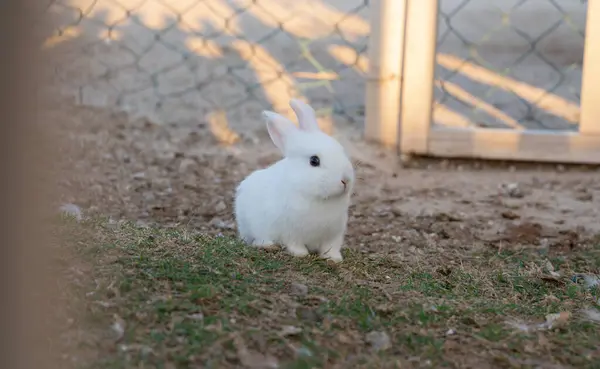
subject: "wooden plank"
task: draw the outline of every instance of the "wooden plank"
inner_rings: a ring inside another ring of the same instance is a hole
[[[406,0],[376,0],[371,3],[371,27],[369,43],[369,66],[367,78],[365,109],[365,125],[364,132],[366,140],[375,141],[389,147],[397,147],[398,143],[400,96],[401,68],[403,53],[404,27]]]
[[[429,145],[427,154],[440,157],[489,159],[548,162],[594,164],[600,164],[600,136],[566,132],[536,131],[532,130],[518,131],[510,129],[471,129],[435,127],[429,131]]]
[[[582,80],[581,103],[581,113],[579,130],[581,134],[600,135],[600,0],[588,1],[587,10],[586,31]]]
[[[573,124],[578,124],[580,120],[580,105],[567,99],[551,93],[542,88],[536,87],[517,79],[511,78],[452,55],[444,54],[437,54],[437,63],[441,66],[451,71],[457,72],[475,82],[485,85],[492,86],[496,89],[502,89],[527,101],[531,104],[544,111],[551,114],[564,119]]]
[[[435,61],[437,34],[438,0],[408,0],[406,12],[407,16],[405,40],[402,91],[402,99],[400,119],[401,128],[400,137],[400,152],[405,153],[428,153],[428,136],[432,118],[434,81]]]

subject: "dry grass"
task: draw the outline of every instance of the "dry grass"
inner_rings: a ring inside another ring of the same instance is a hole
[[[65,362],[86,364],[78,367],[107,368],[324,368],[390,368],[447,367],[494,368],[597,368],[600,361],[600,330],[589,314],[589,309],[597,309],[599,290],[571,280],[575,274],[598,274],[600,263],[600,243],[598,239],[583,242],[573,251],[544,251],[524,248],[498,252],[490,249],[463,255],[461,265],[447,266],[444,250],[435,250],[426,257],[409,260],[391,256],[366,255],[352,250],[345,250],[345,261],[336,267],[316,258],[297,259],[280,252],[267,252],[250,248],[227,236],[207,236],[181,228],[169,229],[149,228],[97,219],[79,223],[71,219],[62,219],[57,226],[69,249],[84,266],[73,270],[73,260],[63,263],[70,268],[64,279],[75,317],[65,313],[64,319],[73,319],[64,334],[78,339],[73,341],[71,354],[64,356]],[[95,353],[91,356],[82,356],[84,351]]]

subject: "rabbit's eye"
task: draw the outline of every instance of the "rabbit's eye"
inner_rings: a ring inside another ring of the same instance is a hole
[[[320,166],[320,160],[318,156],[311,156],[309,161],[311,166],[316,167]]]

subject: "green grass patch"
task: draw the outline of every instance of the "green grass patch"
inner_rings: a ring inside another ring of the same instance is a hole
[[[160,368],[234,368],[248,361],[272,358],[285,368],[355,367],[418,367],[424,363],[434,367],[453,367],[467,362],[478,365],[547,365],[551,363],[592,368],[600,357],[597,347],[600,337],[599,326],[578,314],[582,309],[592,307],[598,297],[597,292],[569,280],[572,273],[597,271],[598,244],[590,245],[570,255],[540,255],[534,252],[494,253],[466,258],[460,267],[440,269],[445,255],[430,256],[417,264],[396,260],[388,255],[370,257],[346,249],[344,263],[333,265],[314,257],[293,258],[284,253],[252,249],[231,237],[207,237],[182,229],[147,229],[128,224],[111,225],[101,220],[80,224],[63,219],[57,227],[78,258],[91,265],[90,285],[74,287],[81,302],[88,306],[83,326],[106,333],[95,337],[102,355],[89,366],[101,368],[155,367]],[[547,314],[570,312],[569,320],[557,328],[538,331],[523,329],[544,322]],[[369,332],[386,332],[390,343],[377,352],[368,341]],[[125,323],[121,339],[110,336],[110,326],[117,317]],[[554,280],[545,278],[544,266],[548,259],[562,275]],[[522,329],[508,322],[520,322]]]

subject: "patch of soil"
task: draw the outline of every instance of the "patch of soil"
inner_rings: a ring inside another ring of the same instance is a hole
[[[473,169],[448,165],[433,167],[429,161],[420,166],[402,167],[396,155],[362,142],[352,127],[340,124],[335,133],[349,149],[355,161],[358,180],[350,213],[347,246],[369,253],[403,253],[422,243],[413,240],[425,238],[432,248],[467,249],[502,242],[513,244],[538,245],[544,242],[571,247],[582,237],[599,232],[600,184],[594,170],[500,169],[495,165],[488,171],[480,165]],[[221,145],[204,124],[159,126],[144,120],[130,121],[127,116],[100,109],[79,107],[63,102],[49,108],[45,119],[59,131],[65,142],[59,163],[62,170],[60,203],[74,203],[89,213],[96,213],[146,224],[160,224],[164,226],[184,225],[209,234],[236,233],[232,205],[235,187],[251,171],[271,164],[280,157],[266,137],[259,143],[242,141],[234,145]]]

